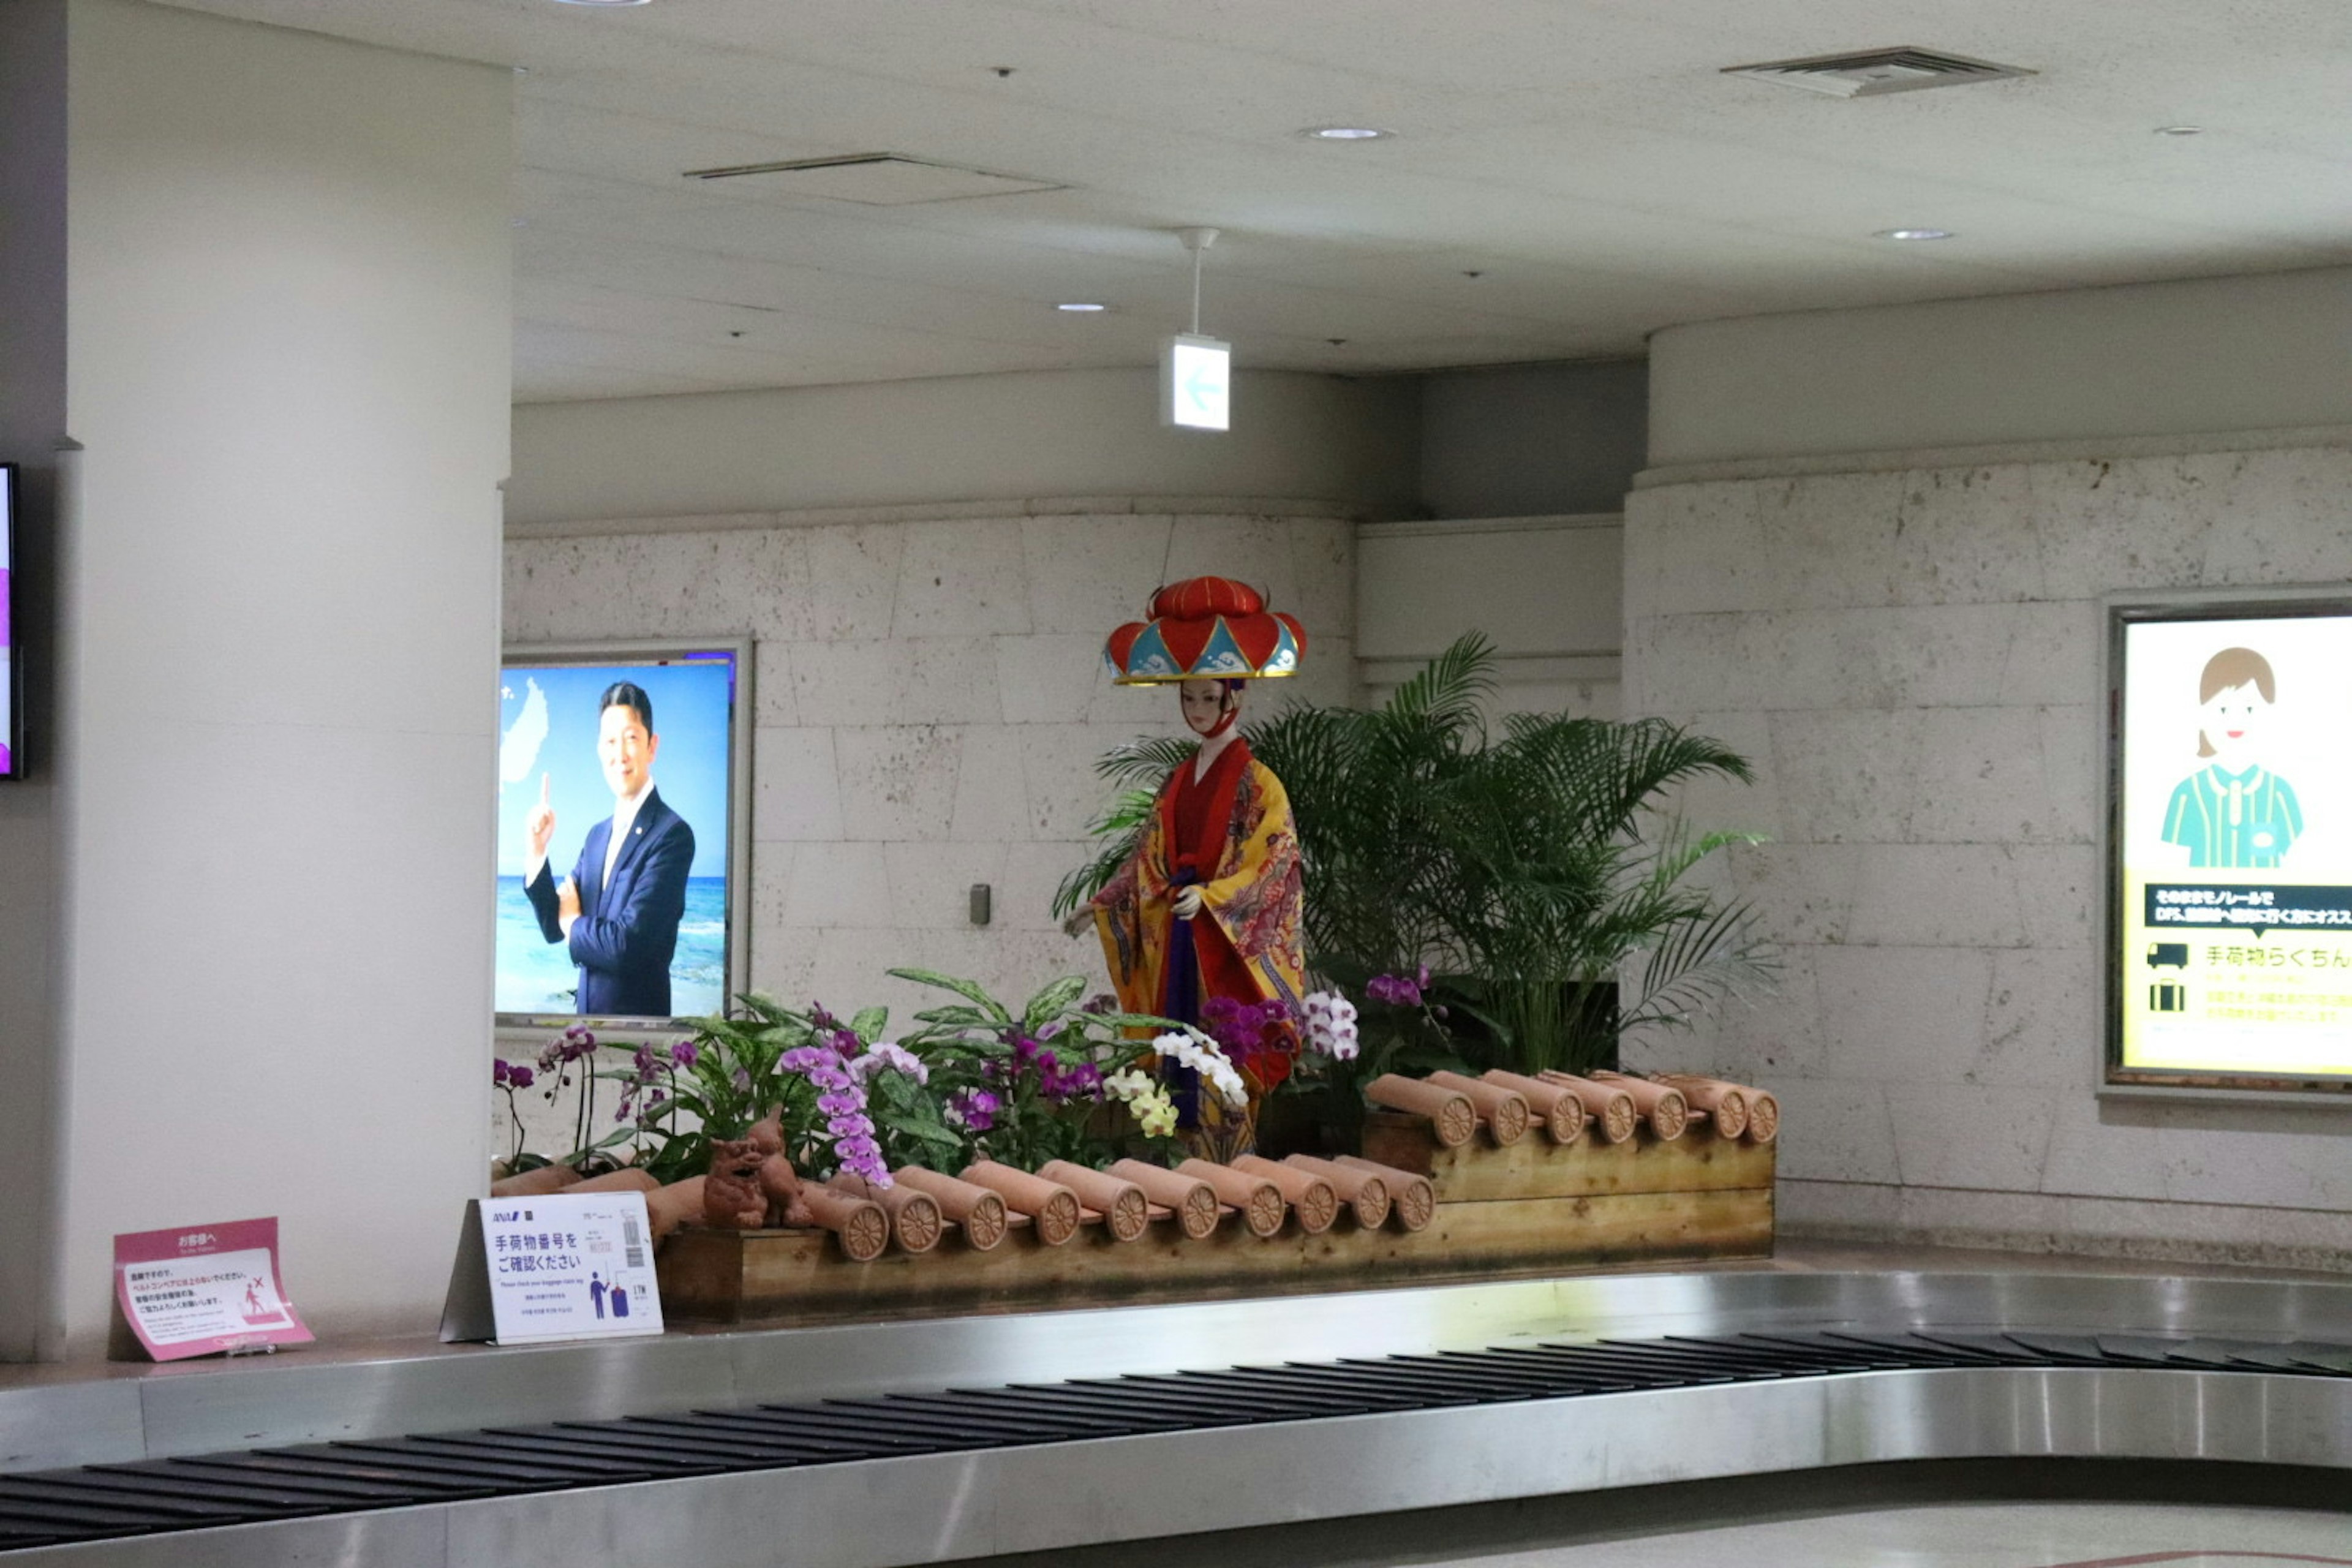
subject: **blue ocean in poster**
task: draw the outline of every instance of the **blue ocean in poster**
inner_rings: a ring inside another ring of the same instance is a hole
[[[495,984],[495,1010],[510,1015],[573,1013],[577,975],[564,944],[545,942],[523,889],[530,858],[524,821],[544,791],[556,819],[548,859],[558,880],[572,871],[589,829],[611,816],[615,802],[597,753],[600,698],[605,688],[624,679],[643,688],[651,702],[658,745],[650,775],[661,800],[693,830],[695,851],[671,970],[671,1011],[681,1016],[719,1012],[726,999],[730,740],[736,675],[731,657],[722,654],[587,664],[509,665],[501,673]]]
[[[499,1012],[568,1015],[575,1010],[576,973],[562,945],[544,943],[520,876],[498,878],[497,933],[497,991]],[[681,1017],[720,1013],[725,993],[726,883],[723,878],[691,878],[671,969],[673,1009]]]

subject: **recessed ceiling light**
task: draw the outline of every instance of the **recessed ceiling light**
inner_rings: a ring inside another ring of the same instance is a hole
[[[2197,125],[2184,124],[2159,126],[2155,131],[2156,134],[2170,137],[2180,137],[2192,136],[2203,133],[2204,128]]]
[[[1918,227],[1900,227],[1876,231],[1873,237],[1897,241],[1938,241],[1955,237],[1954,232],[1937,228]]]
[[[1339,142],[1356,142],[1392,138],[1395,133],[1388,130],[1368,127],[1335,126],[1311,127],[1299,134],[1310,139]]]
[[[1076,313],[1094,313],[1107,311],[1108,306],[1097,302],[1059,302],[1055,308],[1060,311]]]

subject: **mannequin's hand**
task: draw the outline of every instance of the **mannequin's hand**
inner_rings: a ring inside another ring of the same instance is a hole
[[[1192,919],[1200,913],[1203,902],[1202,890],[1196,887],[1188,887],[1180,890],[1173,900],[1173,910],[1178,918],[1187,920]]]
[[[1074,938],[1079,937],[1094,926],[1094,905],[1085,903],[1063,920],[1061,927],[1066,936]]]

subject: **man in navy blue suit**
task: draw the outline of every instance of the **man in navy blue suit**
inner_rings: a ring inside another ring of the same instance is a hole
[[[578,969],[577,1010],[581,1015],[666,1017],[671,1015],[670,971],[696,846],[690,826],[662,802],[650,776],[659,745],[649,695],[633,682],[622,681],[608,687],[600,699],[598,757],[616,801],[613,817],[589,829],[572,874],[557,886],[547,858],[556,822],[543,773],[541,799],[526,819],[526,834],[532,860],[525,889],[548,943],[565,942]]]

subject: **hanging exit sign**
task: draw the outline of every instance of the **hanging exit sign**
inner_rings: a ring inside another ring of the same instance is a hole
[[[1230,428],[1230,382],[1231,345],[1226,342],[1192,334],[1177,334],[1163,343],[1160,385],[1160,422],[1163,426],[1223,432]]]

